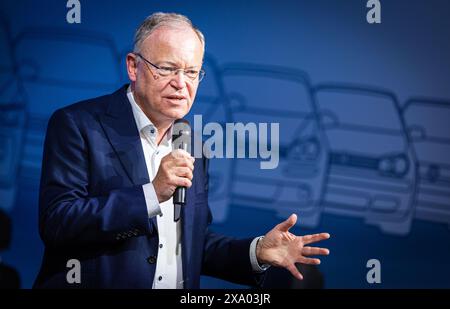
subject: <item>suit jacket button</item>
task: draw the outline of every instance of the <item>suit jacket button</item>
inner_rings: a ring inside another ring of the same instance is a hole
[[[151,256],[147,258],[147,262],[150,264],[152,264],[156,263],[156,256],[152,256],[154,255]]]

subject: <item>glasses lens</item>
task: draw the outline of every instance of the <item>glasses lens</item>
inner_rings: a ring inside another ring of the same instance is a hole
[[[192,70],[188,70],[184,72],[186,76],[192,80],[193,80],[198,76],[199,72],[200,71]]]
[[[162,76],[167,76],[175,74],[177,71],[177,69],[168,67],[159,67],[158,69],[158,73]]]

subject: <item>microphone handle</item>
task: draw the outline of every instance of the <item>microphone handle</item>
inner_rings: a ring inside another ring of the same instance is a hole
[[[181,207],[185,205],[186,201],[186,187],[177,187],[175,191],[173,196],[174,212],[174,221],[176,222],[180,219],[181,213]],[[183,143],[182,143],[179,148],[182,149],[187,150],[187,145]]]
[[[173,198],[174,210],[174,222],[176,222],[180,219],[181,215],[181,207],[185,205],[186,197],[186,187],[177,187],[174,194]]]
[[[177,187],[174,193],[173,198],[173,203],[176,204],[184,205],[186,201],[186,187]]]

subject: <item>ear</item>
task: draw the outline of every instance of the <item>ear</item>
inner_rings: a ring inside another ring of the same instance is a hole
[[[128,53],[126,57],[126,63],[128,76],[130,80],[130,81],[135,82],[137,78],[137,57],[136,55],[132,53]]]

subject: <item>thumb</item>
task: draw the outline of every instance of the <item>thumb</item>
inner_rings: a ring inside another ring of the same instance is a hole
[[[285,232],[289,231],[290,228],[294,226],[297,221],[297,216],[296,214],[292,214],[288,219],[283,222],[279,224],[278,225],[278,230]]]

